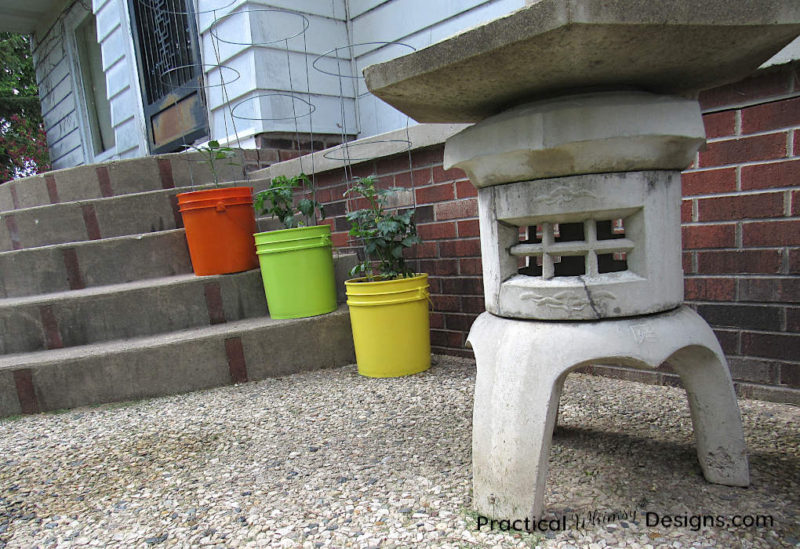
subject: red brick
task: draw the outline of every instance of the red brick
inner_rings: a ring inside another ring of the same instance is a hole
[[[439,182],[452,181],[457,180],[466,179],[466,175],[464,171],[457,168],[453,168],[446,170],[441,166],[434,166],[432,171],[433,175],[433,182]]]
[[[478,192],[476,187],[468,180],[456,181],[456,194],[459,199],[464,198],[477,197]]]
[[[751,330],[766,331],[780,331],[782,322],[783,310],[781,306],[766,306],[762,304],[754,305],[744,305],[733,303],[725,303],[721,304],[702,304],[697,307],[697,312],[710,324],[715,327],[726,327]]]
[[[684,223],[693,222],[692,207],[693,200],[683,200],[681,206],[681,221]]]
[[[455,199],[454,187],[452,183],[448,183],[444,184],[424,187],[416,189],[416,193],[417,203],[421,204],[441,202],[449,201]]]
[[[333,246],[338,248],[347,246],[349,237],[348,233],[344,232],[339,233],[332,233],[331,237],[331,241]]]
[[[742,190],[748,190],[800,186],[800,159],[781,162],[748,166],[743,166],[741,174]]]
[[[444,323],[445,315],[441,313],[431,312],[429,316],[430,322],[430,328],[434,329],[439,328],[444,328]]]
[[[736,168],[725,168],[694,172],[686,172],[682,174],[682,192],[684,196],[730,192],[736,191]]]
[[[759,246],[796,246],[800,245],[800,220],[793,220],[789,221],[779,221],[749,222],[743,223],[743,245],[748,247]]]
[[[432,184],[431,172],[431,168],[424,168],[408,172],[408,171],[394,175],[394,186],[408,188],[416,188],[426,186]]]
[[[767,131],[794,126],[800,125],[800,98],[792,98],[768,103],[742,109],[742,121],[741,126],[743,134],[747,134]]]
[[[456,331],[467,332],[469,331],[476,318],[476,315],[456,314],[445,314],[445,320],[447,329]]]
[[[768,334],[744,332],[741,340],[742,355],[776,359],[783,360],[796,360],[800,353],[800,335],[792,334]]]
[[[800,333],[800,307],[790,307],[786,309],[786,331],[789,332]]]
[[[781,253],[777,250],[747,250],[739,251],[698,252],[697,272],[701,274],[723,274],[746,273],[756,273],[773,274],[779,272],[781,265]]]
[[[471,297],[465,296],[461,297],[462,303],[461,311],[465,313],[481,313],[485,311],[485,301],[484,297]]]
[[[794,132],[793,139],[794,143],[793,152],[793,156],[800,156],[800,130],[795,130]]]
[[[434,258],[438,257],[438,250],[435,242],[422,242],[422,243],[406,250],[406,254],[403,254],[408,258]]]
[[[460,240],[443,241],[438,243],[439,247],[439,254],[441,258],[454,257],[480,256],[480,239],[458,239]]]
[[[735,355],[739,354],[739,340],[740,332],[732,330],[715,329],[714,333],[718,340],[723,350],[724,354],[729,355]]]
[[[698,225],[682,226],[682,233],[683,249],[689,249],[720,248],[728,248],[735,247],[735,230],[736,226],[733,222],[728,224]]]
[[[791,216],[800,216],[800,191],[793,191],[791,194]]]
[[[451,259],[445,260],[426,260],[420,261],[420,270],[431,275],[439,275],[443,276],[454,275],[458,274],[458,261]]]
[[[418,234],[422,240],[430,240],[455,238],[457,235],[455,222],[441,222],[437,223],[421,224],[417,226]]]
[[[735,110],[725,111],[703,115],[703,120],[707,137],[712,138],[730,136],[735,134]]]
[[[462,238],[465,237],[476,237],[480,235],[479,228],[479,221],[476,219],[472,220],[464,220],[458,222],[458,236]]]
[[[375,170],[378,174],[382,175],[399,172],[408,172],[412,168],[412,164],[407,154],[397,155],[397,156],[382,158],[376,162]]]
[[[432,346],[461,348],[463,345],[465,334],[460,332],[447,331],[443,330],[431,330],[431,342]]]
[[[467,218],[472,218],[477,216],[477,200],[473,199],[468,199],[436,204],[434,208],[436,220],[460,219]]]
[[[789,250],[789,274],[800,274],[800,248],[794,248]]]
[[[443,145],[437,145],[437,146],[430,148],[412,151],[412,155],[413,167],[416,168],[422,166],[428,166],[434,164],[442,164],[444,149]]]
[[[733,301],[735,298],[735,280],[731,278],[688,277],[684,279],[685,295],[685,300],[712,301]]]
[[[764,193],[721,197],[698,199],[698,221],[711,221],[784,217],[784,193],[780,192],[771,193]]]
[[[789,93],[791,84],[790,74],[789,70],[773,70],[765,73],[761,73],[749,78],[727,85],[714,88],[701,92],[699,98],[702,110],[718,107],[739,105],[757,99],[777,96]]]
[[[280,161],[286,161],[292,159],[297,158],[301,155],[297,151],[291,150],[280,150],[279,155]]]
[[[482,262],[481,258],[459,258],[459,270],[460,274],[465,275],[469,275],[482,274]]]
[[[693,274],[694,270],[692,266],[693,253],[689,252],[684,252],[682,255],[682,269],[685,274]]]
[[[800,388],[800,364],[796,364],[782,363],[780,366],[780,384],[794,388]]]
[[[739,301],[746,302],[791,303],[800,303],[800,278],[796,277],[760,277],[756,278],[741,278],[738,283],[739,287]]]
[[[471,295],[482,295],[483,291],[483,282],[481,278],[473,277],[449,277],[442,279],[442,292],[446,294]]]
[[[461,297],[452,295],[432,295],[431,298],[433,302],[435,311],[456,312],[461,312]]]
[[[786,149],[787,137],[785,132],[777,133],[745,138],[720,141],[709,143],[705,151],[700,152],[700,167],[722,166],[752,161],[777,159],[786,157]]]

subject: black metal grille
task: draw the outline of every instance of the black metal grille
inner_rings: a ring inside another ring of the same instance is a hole
[[[137,23],[136,27],[143,71],[142,78],[148,103],[154,103],[176,89],[198,77],[197,62],[193,58],[191,14],[187,0],[139,0],[132,3]]]

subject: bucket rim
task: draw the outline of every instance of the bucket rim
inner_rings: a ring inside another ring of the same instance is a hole
[[[253,239],[275,237],[279,237],[288,233],[317,232],[330,233],[330,225],[326,224],[317,225],[291,228],[287,229],[279,229],[254,233]],[[266,243],[283,242],[294,240],[300,240],[308,238],[315,238],[319,235],[318,235],[290,239],[272,241],[272,240]]]
[[[392,283],[409,282],[428,278],[428,273],[415,273],[411,276],[407,276],[402,278],[394,278],[387,280],[370,280],[365,276],[360,276],[356,278],[351,278],[343,282],[346,284],[350,284],[354,286],[363,287],[369,284],[391,285]]]
[[[176,195],[179,202],[190,203],[196,200],[207,200],[213,197],[217,199],[222,198],[242,198],[246,196],[252,200],[252,196],[253,188],[246,186],[206,189],[183,192]]]

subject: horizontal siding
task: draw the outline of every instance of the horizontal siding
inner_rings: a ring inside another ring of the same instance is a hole
[[[349,0],[350,19],[355,19],[362,15],[366,12],[391,1],[392,0]]]
[[[78,128],[78,113],[73,109],[67,113],[59,120],[52,123],[47,131],[47,135],[48,141],[56,142],[75,129]]]
[[[293,132],[296,128],[290,99],[276,94],[295,92],[300,97],[309,98],[315,107],[312,117],[302,116],[297,121],[297,131],[307,131],[312,126],[316,133],[341,133],[339,79],[316,70],[312,65],[315,58],[338,46],[347,45],[347,31],[344,1],[291,0],[271,0],[269,6],[253,2],[232,6],[229,16],[218,16],[215,24],[210,14],[201,14],[203,60],[209,85],[206,91],[209,105],[212,137],[216,139],[233,139],[233,125],[240,136],[266,132]],[[351,82],[345,82],[347,122],[349,127],[355,127],[354,89]],[[212,67],[218,64],[239,72],[240,77],[233,82],[234,73],[230,70],[224,70],[226,83],[224,91],[220,85],[219,69]],[[305,23],[302,17],[273,11],[280,9],[302,11],[308,24],[305,35],[300,34]],[[346,73],[351,71],[349,54],[339,61]],[[294,104],[298,114],[307,112],[308,107],[298,100]],[[335,68],[336,59],[322,59],[322,65]],[[236,120],[231,121],[229,108],[235,108]],[[225,41],[243,42],[231,45]],[[214,37],[209,30],[213,23]],[[259,118],[272,118],[281,120],[263,120]]]
[[[466,29],[508,14],[525,6],[525,0],[436,0],[391,0],[380,2],[376,0],[351,0],[353,43],[382,42],[398,42],[404,45],[366,46],[355,52],[357,70],[359,75],[364,68],[372,64],[387,61],[425,47]],[[358,82],[360,138],[399,129],[415,122],[409,120],[406,116],[370,95],[361,77]]]
[[[143,156],[147,154],[145,142],[145,138],[142,134],[142,108],[135,81],[135,60],[132,54],[132,35],[128,27],[123,9],[127,9],[127,2],[123,0],[107,0],[97,14],[97,30],[100,43],[107,90],[111,112],[111,124],[114,130],[115,140],[115,152],[112,159],[134,156]]]
[[[46,42],[38,45],[33,56],[39,90],[44,126],[46,131],[51,164],[55,169],[73,166],[77,162],[83,162],[83,151],[76,106],[74,84],[71,73],[72,67],[64,42],[64,27],[63,22],[53,27]]]

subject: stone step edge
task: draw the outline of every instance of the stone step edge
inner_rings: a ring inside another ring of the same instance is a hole
[[[0,211],[0,218],[21,214],[32,213],[39,211],[46,211],[50,208],[74,205],[75,206],[89,206],[99,203],[117,200],[123,200],[140,198],[144,196],[156,195],[169,196],[195,191],[208,190],[216,188],[225,188],[241,186],[254,188],[254,193],[265,185],[265,180],[232,180],[217,184],[209,183],[201,184],[183,188],[176,187],[121,194],[112,196],[87,198],[33,206],[8,210]]]
[[[0,185],[0,210],[12,210],[35,205],[55,204],[64,201],[125,195],[131,189],[147,188],[151,190],[175,188],[187,188],[198,184],[213,183],[213,175],[202,153],[184,152],[107,161],[100,163],[70,167],[5,182]],[[217,168],[220,182],[250,179],[248,152],[239,148],[234,164],[222,163]]]
[[[233,277],[252,275],[259,272],[261,268],[257,267],[249,270],[233,273],[199,276],[191,272],[161,277],[146,278],[129,282],[123,282],[48,293],[16,297],[0,298],[0,309],[8,307],[39,305],[51,305],[62,302],[84,298],[99,297],[147,289],[157,290],[164,287],[187,284],[207,284]],[[352,267],[357,260],[355,253],[333,252],[334,269],[338,286],[345,278],[347,273],[343,272],[344,267]]]
[[[292,374],[303,371],[353,364],[355,357],[347,305],[341,305],[334,313],[301,319],[277,320],[266,317],[128,340],[102,343],[67,349],[10,355],[0,358],[0,417],[72,408],[89,405],[149,398]]]

